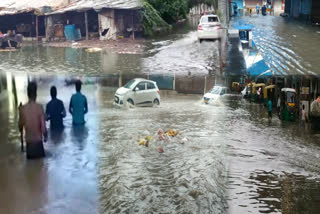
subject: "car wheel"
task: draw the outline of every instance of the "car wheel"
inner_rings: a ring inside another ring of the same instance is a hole
[[[202,43],[203,40],[201,39],[199,39],[199,43]]]
[[[160,103],[158,99],[155,99],[153,102],[154,105],[160,105]]]
[[[134,103],[132,99],[129,99],[126,101],[132,105],[134,105]]]

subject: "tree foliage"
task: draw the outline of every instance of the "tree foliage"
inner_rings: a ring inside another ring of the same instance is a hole
[[[143,13],[143,21],[145,33],[148,35],[152,35],[152,32],[156,29],[161,28],[165,28],[169,26],[168,24],[174,23],[181,19],[185,18],[191,8],[197,5],[202,4],[206,4],[215,8],[217,8],[217,0],[142,0],[144,8]]]
[[[212,7],[217,8],[218,2],[218,0],[188,0],[189,4],[189,8],[191,8],[200,4],[205,4],[209,6],[214,6]]]
[[[143,5],[144,9],[142,13],[143,21],[143,25],[145,34],[149,36],[153,34],[153,32],[160,28],[168,28],[169,26],[169,24],[165,21],[163,19],[160,15],[158,11],[146,0],[142,0]]]
[[[189,7],[189,0],[147,0],[159,13],[162,18],[168,23],[173,23],[182,18],[185,18],[187,13],[188,13]]]

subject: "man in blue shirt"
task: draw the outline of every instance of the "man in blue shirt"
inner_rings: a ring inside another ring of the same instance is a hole
[[[268,118],[272,118],[272,103],[271,98],[269,98],[268,105]]]
[[[63,119],[66,115],[66,113],[64,105],[62,101],[56,98],[57,94],[57,90],[55,86],[52,86],[50,90],[50,92],[52,99],[47,105],[46,108],[46,119],[47,121],[50,120],[50,128],[53,129],[59,129],[63,128]]]
[[[82,84],[80,80],[79,80],[75,82],[76,93],[72,95],[70,102],[69,109],[70,114],[73,116],[73,124],[76,125],[81,125],[85,123],[84,116],[88,111],[87,99],[81,92],[81,86]]]

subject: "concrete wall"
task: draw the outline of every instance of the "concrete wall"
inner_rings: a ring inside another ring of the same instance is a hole
[[[282,9],[282,3],[284,3],[284,0],[274,0],[274,6],[273,4],[274,12],[274,16],[278,16],[282,13],[284,13],[284,6]]]
[[[313,0],[312,2],[311,17],[311,21],[315,23],[320,23],[320,1],[318,0]]]
[[[243,9],[244,4],[244,0],[233,0],[231,1],[237,3],[238,9]]]
[[[301,3],[301,14],[308,15],[312,14],[311,13],[312,0],[302,0]]]
[[[290,5],[290,16],[294,17],[307,16],[311,15],[312,1],[313,0],[291,0]]]
[[[263,1],[261,0],[246,0],[245,3],[245,7],[248,8],[255,8],[258,3],[260,6],[261,7],[263,3]]]
[[[205,4],[201,4],[199,5],[198,5],[192,8],[189,13],[191,14],[189,15],[200,15],[204,13],[205,12],[215,11],[213,6],[209,6]]]

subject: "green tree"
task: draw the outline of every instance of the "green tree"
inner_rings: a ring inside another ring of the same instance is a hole
[[[155,8],[159,13],[162,18],[168,23],[173,23],[177,21],[182,18],[185,18],[189,10],[189,0],[148,0],[146,1]]]
[[[168,28],[170,24],[174,23],[181,19],[185,18],[191,8],[200,4],[206,4],[212,6],[216,9],[218,4],[216,0],[142,0],[143,5],[144,9],[142,13],[143,19],[144,30],[146,35],[152,35],[154,31],[159,29]]]

